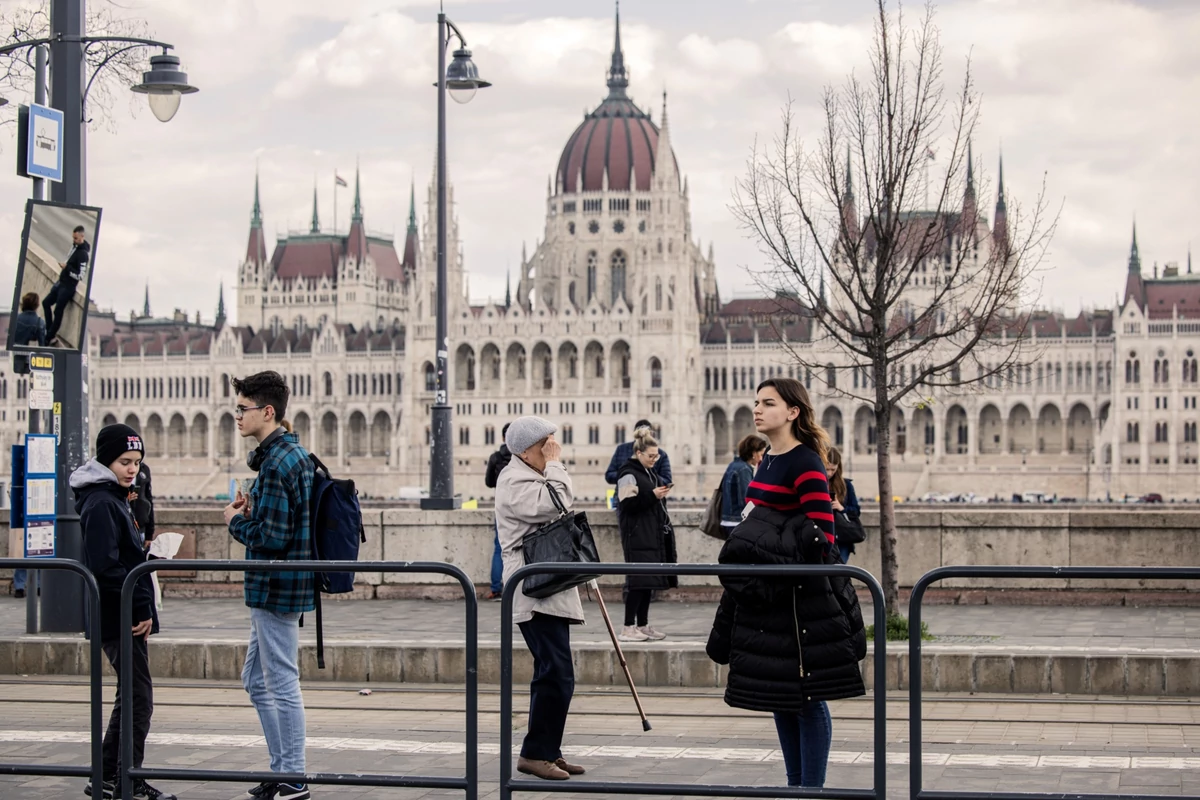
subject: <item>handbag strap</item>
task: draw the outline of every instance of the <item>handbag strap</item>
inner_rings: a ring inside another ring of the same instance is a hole
[[[561,516],[567,516],[569,512],[562,501],[561,498],[553,486],[551,482],[547,480],[545,484],[549,492],[551,499]]]

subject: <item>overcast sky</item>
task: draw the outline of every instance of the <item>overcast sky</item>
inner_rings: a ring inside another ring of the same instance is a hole
[[[323,225],[332,226],[334,169],[352,181],[356,158],[361,164],[366,223],[372,231],[403,233],[412,179],[421,200],[432,173],[435,143],[436,3],[407,0],[122,0],[123,13],[145,17],[155,36],[175,43],[198,94],[186,98],[175,120],[163,126],[144,108],[132,116],[121,100],[115,130],[89,135],[89,203],[105,208],[93,298],[123,315],[140,306],[147,281],[156,316],[180,307],[212,317],[221,279],[229,291],[246,242],[256,161],[260,166],[267,235],[307,226],[315,178]],[[972,54],[984,109],[975,149],[992,182],[1001,141],[1010,198],[1032,198],[1046,175],[1051,201],[1065,205],[1044,278],[1042,303],[1073,313],[1082,305],[1109,307],[1123,286],[1131,221],[1136,213],[1143,263],[1185,261],[1190,241],[1200,248],[1200,46],[1200,3],[1192,0],[945,0],[938,7],[949,80]],[[753,288],[745,267],[759,265],[758,254],[728,213],[731,192],[755,137],[771,137],[789,92],[797,103],[800,123],[816,136],[821,88],[864,66],[872,4],[864,0],[624,0],[622,30],[633,98],[659,120],[662,90],[668,89],[673,146],[690,183],[694,232],[705,248],[714,243],[721,291],[726,298]],[[448,3],[447,12],[467,37],[482,75],[496,84],[466,106],[450,104],[449,155],[473,299],[503,296],[505,273],[543,232],[546,180],[583,113],[601,101],[612,42],[613,4],[607,0],[480,0]],[[0,245],[8,254],[0,281],[12,281],[28,182],[13,175],[14,125],[0,127]],[[351,195],[342,189],[337,203],[340,226],[347,226]],[[995,200],[991,185],[981,204],[990,213]]]

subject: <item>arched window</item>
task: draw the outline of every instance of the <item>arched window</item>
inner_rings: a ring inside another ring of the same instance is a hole
[[[650,361],[651,389],[662,389],[662,365],[658,358],[654,357]]]
[[[587,271],[586,275],[587,287],[587,301],[590,302],[596,294],[597,288],[597,271],[598,257],[596,251],[589,251],[587,258]]]
[[[325,372],[323,377],[324,387],[324,396],[328,397],[333,395],[333,380],[332,376],[329,372]]]
[[[231,386],[230,379],[228,374],[222,374],[221,378],[222,384],[222,398],[229,398]]]
[[[615,250],[610,259],[611,277],[612,303],[615,307],[618,301],[623,300],[625,296],[626,276],[626,257],[623,251]]]
[[[1169,371],[1169,362],[1165,358],[1162,362],[1162,383],[1166,384],[1170,382]]]
[[[836,388],[836,370],[832,364],[826,364],[826,383],[829,388]]]
[[[576,286],[574,282],[571,282],[568,287],[568,298],[571,305],[577,305],[576,298]]]
[[[426,361],[424,368],[425,392],[435,392],[437,381],[436,370],[432,363]]]
[[[1136,385],[1136,383],[1140,383],[1140,360],[1135,359],[1133,362],[1133,381]]]
[[[657,279],[655,286],[655,311],[662,311],[663,299],[663,289],[661,279]]]

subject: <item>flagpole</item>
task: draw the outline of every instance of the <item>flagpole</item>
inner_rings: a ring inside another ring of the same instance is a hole
[[[333,207],[333,228],[334,236],[337,237],[337,193],[338,185],[336,168],[335,171],[335,180],[333,198],[334,198]]]

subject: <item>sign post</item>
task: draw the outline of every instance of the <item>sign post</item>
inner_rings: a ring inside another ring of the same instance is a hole
[[[27,434],[25,438],[25,525],[24,558],[52,558],[56,556],[56,506],[57,448],[55,438],[52,434]]]
[[[19,176],[61,182],[63,178],[63,156],[62,149],[64,125],[64,113],[60,110],[36,103],[27,107],[22,105],[19,110],[18,148],[18,166],[17,171]]]

